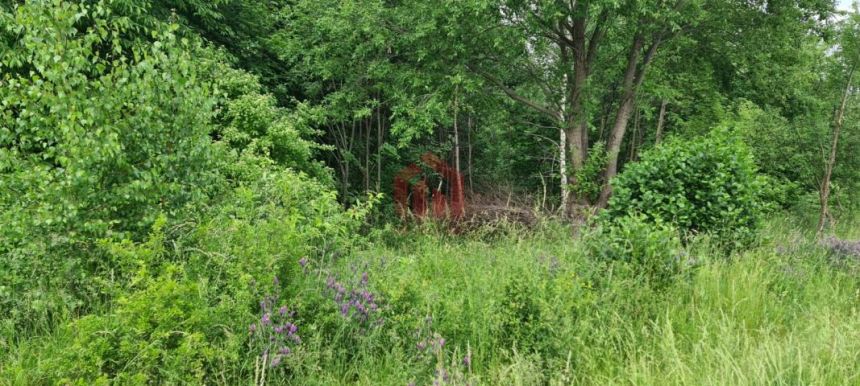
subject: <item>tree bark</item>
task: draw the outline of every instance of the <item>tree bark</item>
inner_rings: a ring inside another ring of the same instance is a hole
[[[829,205],[830,185],[833,169],[836,161],[837,149],[840,135],[843,125],[844,115],[853,77],[856,67],[852,67],[850,71],[841,97],[839,106],[836,112],[832,140],[829,157],[826,163],[824,177],[820,189],[820,214],[816,234],[820,237],[824,230],[826,224],[826,220],[829,215]]]
[[[566,146],[567,141],[566,136],[565,129],[559,129],[559,164],[561,191],[561,208],[563,216],[567,214],[568,206],[569,189],[568,182],[566,159],[567,155]]]
[[[371,135],[372,119],[372,115],[364,120],[365,135],[364,168],[364,177],[365,193],[370,193],[370,149]]]
[[[376,156],[377,168],[376,191],[377,193],[381,192],[382,166],[382,160],[381,151],[383,144],[383,137],[382,114],[382,106],[380,101],[380,104],[377,108],[377,152]]]
[[[452,214],[455,219],[459,219],[465,214],[463,213],[465,202],[463,180],[461,171],[459,133],[459,87],[455,88],[454,103],[454,115],[453,124],[454,134],[453,138],[454,144],[454,181],[448,181],[455,186],[451,189],[452,199]],[[455,204],[459,202],[459,206]]]
[[[633,110],[633,106],[637,90],[643,81],[648,65],[652,59],[660,43],[660,38],[656,38],[649,47],[642,60],[642,64],[638,64],[640,52],[644,46],[645,40],[643,35],[637,34],[634,38],[630,51],[622,85],[622,94],[615,120],[610,135],[607,147],[607,163],[604,173],[604,181],[597,207],[605,208],[611,195],[611,180],[617,173],[618,159],[620,150],[630,116]]]
[[[659,111],[656,131],[655,138],[655,144],[659,144],[662,140],[665,118],[666,108],[668,103],[667,99],[663,98],[661,102],[660,110]]]
[[[630,148],[628,156],[628,161],[632,162],[636,160],[636,155],[638,147],[638,142],[642,135],[640,130],[641,124],[641,111],[640,107],[637,102],[634,102],[634,119],[633,130],[632,135],[630,139]]]
[[[471,114],[468,116],[467,127],[467,139],[468,143],[467,154],[467,171],[469,178],[469,187],[470,195],[474,195],[473,184],[473,177],[472,159],[473,145],[471,137],[471,134],[473,126],[473,122]]]

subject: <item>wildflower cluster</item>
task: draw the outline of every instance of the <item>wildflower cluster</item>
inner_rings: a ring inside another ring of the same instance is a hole
[[[432,380],[433,386],[442,385],[468,385],[472,383],[469,381],[472,370],[472,355],[471,348],[467,346],[465,354],[459,361],[456,348],[449,362],[445,359],[446,355],[445,349],[446,339],[437,332],[434,332],[432,327],[433,319],[429,316],[424,319],[424,325],[415,331],[416,345],[416,349],[419,357],[434,358],[435,363]]]
[[[343,317],[350,318],[363,324],[373,322],[381,324],[382,318],[372,319],[379,313],[379,308],[376,297],[369,289],[368,284],[368,274],[366,271],[361,273],[360,278],[352,285],[348,287],[341,282],[337,280],[333,276],[329,276],[326,282],[326,287],[332,298],[338,305],[340,313]]]
[[[294,323],[295,312],[290,310],[285,306],[276,307],[277,296],[267,295],[260,302],[260,308],[261,316],[258,322],[252,323],[249,327],[249,332],[254,340],[262,346],[261,360],[272,367],[278,366],[292,353],[294,348],[302,342],[298,332],[298,326]],[[276,277],[275,282],[276,289],[278,283]]]

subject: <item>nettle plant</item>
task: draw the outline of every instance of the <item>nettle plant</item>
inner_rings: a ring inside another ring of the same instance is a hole
[[[751,153],[743,143],[730,137],[727,133],[718,132],[694,141],[675,139],[667,142],[643,154],[641,161],[629,165],[613,181],[614,192],[604,216],[612,222],[636,212],[651,222],[658,222],[676,227],[684,237],[702,233],[711,234],[718,241],[729,247],[742,246],[752,241],[765,205],[762,199],[763,181],[757,172]]]

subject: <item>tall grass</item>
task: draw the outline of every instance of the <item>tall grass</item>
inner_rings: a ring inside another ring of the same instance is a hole
[[[391,229],[377,234],[363,249],[348,256],[328,256],[312,260],[302,277],[289,284],[293,304],[300,309],[302,345],[287,371],[270,374],[271,384],[329,385],[334,384],[503,384],[507,385],[634,384],[657,385],[860,384],[860,278],[856,264],[836,264],[796,219],[772,219],[755,247],[726,256],[703,239],[686,248],[690,262],[669,283],[652,281],[632,264],[595,259],[585,243],[601,241],[571,237],[571,228],[550,223],[528,233],[513,227],[469,236],[452,236],[435,228],[402,233]],[[51,335],[16,342],[9,352],[0,354],[0,384],[26,384],[70,344],[70,330],[58,330]],[[340,316],[323,283],[327,276],[345,279],[367,272],[369,287],[381,300],[380,325],[360,325]],[[239,378],[226,378],[220,383],[251,382],[252,368],[229,371]],[[254,362],[246,358],[226,366],[251,366]],[[445,342],[441,349],[432,349],[442,338]],[[838,234],[851,234],[851,229],[837,229]]]
[[[434,330],[447,339],[450,354],[472,350],[471,380],[485,384],[860,384],[860,314],[860,282],[855,268],[832,264],[829,256],[793,220],[779,218],[768,224],[757,247],[726,257],[706,244],[689,247],[699,265],[687,268],[667,287],[657,289],[628,266],[592,260],[579,240],[570,240],[568,229],[558,227],[525,237],[516,232],[487,241],[473,240],[453,242],[439,235],[417,235],[415,241],[392,249],[379,245],[362,252],[342,265],[369,264],[375,284],[392,307],[402,311],[392,323],[414,323],[421,315],[432,318]],[[334,366],[356,375],[337,381],[372,384],[381,381],[392,384],[429,381],[418,372],[402,371],[397,356],[408,355],[408,343],[399,352]],[[851,234],[851,229],[838,229],[839,234]]]

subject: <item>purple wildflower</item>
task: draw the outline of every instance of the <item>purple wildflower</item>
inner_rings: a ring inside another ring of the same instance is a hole
[[[308,262],[308,261],[307,257],[304,257],[300,259],[298,263],[303,268],[305,268]]]
[[[279,355],[277,355],[272,358],[270,366],[273,367],[275,367],[279,365],[281,362],[281,356]]]
[[[264,314],[261,319],[261,324],[263,325],[267,325],[271,323],[271,319],[269,314],[268,312]]]
[[[471,366],[471,358],[470,354],[467,354],[463,359],[462,363],[463,363],[464,366],[469,367]]]
[[[285,306],[281,306],[279,310],[279,313],[282,317],[286,315],[287,311],[287,307]]]

